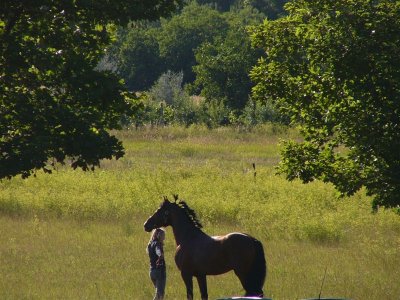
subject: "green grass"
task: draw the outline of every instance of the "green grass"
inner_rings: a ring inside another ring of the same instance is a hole
[[[211,131],[201,127],[150,129],[116,132],[126,146],[126,156],[118,161],[104,161],[101,168],[93,172],[73,171],[62,166],[51,175],[40,173],[35,177],[0,182],[0,299],[103,299],[150,299],[153,291],[148,275],[148,260],[145,249],[149,236],[143,229],[143,222],[158,207],[163,195],[179,194],[197,212],[208,234],[221,234],[233,231],[247,232],[260,239],[265,247],[269,270],[265,288],[266,295],[275,299],[296,299],[318,296],[325,268],[327,272],[322,296],[348,297],[354,299],[399,299],[400,257],[400,217],[393,212],[381,210],[371,215],[370,200],[363,191],[350,198],[339,199],[332,186],[316,182],[306,185],[296,182],[288,182],[283,178],[275,175],[274,166],[279,160],[278,139],[288,137],[297,138],[296,133],[269,125],[249,132],[224,128]],[[168,229],[166,246],[168,269],[166,299],[183,299],[185,294],[183,282],[173,262],[175,247],[171,229]],[[234,273],[208,279],[210,299],[242,294],[242,289]],[[251,164],[256,163],[256,178]],[[196,282],[195,297],[199,297]]]

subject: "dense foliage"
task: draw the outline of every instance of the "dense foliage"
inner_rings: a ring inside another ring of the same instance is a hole
[[[161,28],[158,37],[160,51],[160,55],[164,58],[169,70],[176,72],[183,71],[184,77],[184,82],[192,82],[195,77],[191,68],[196,64],[194,52],[199,46],[205,42],[212,42],[218,36],[223,36],[226,32],[228,28],[227,22],[219,12],[206,6],[202,6],[192,3],[184,8],[181,14],[175,16],[169,20],[163,20]]]
[[[271,104],[257,103],[249,99],[252,86],[248,73],[261,54],[260,49],[253,49],[246,29],[249,25],[260,24],[266,16],[249,3],[238,1],[216,2],[210,1],[188,1],[189,3],[178,13],[168,19],[163,19],[159,22],[131,22],[127,28],[119,30],[117,40],[113,46],[108,49],[107,55],[99,65],[99,69],[111,70],[123,78],[127,87],[131,90],[142,94],[155,88],[162,76],[164,82],[168,81],[167,73],[183,75],[182,86],[177,89],[184,89],[179,107],[170,103],[162,103],[163,97],[155,99],[154,94],[150,98],[142,97],[142,110],[129,117],[135,125],[147,123],[156,124],[165,124],[176,123],[188,125],[194,122],[205,124],[210,127],[231,124],[240,124],[247,125],[271,121],[275,111]],[[194,99],[188,95],[198,95]],[[225,5],[229,5],[230,9],[226,9]]]
[[[196,2],[200,4],[205,4],[214,7],[220,11],[225,12],[230,10],[234,8],[240,7],[244,5],[248,5],[255,8],[262,13],[269,19],[275,19],[279,17],[284,15],[284,8],[283,10],[284,4],[289,0],[197,0]]]
[[[1,5],[0,18],[0,38],[1,42],[0,73],[0,179],[20,174],[24,177],[41,168],[47,170],[48,161],[63,163],[70,156],[73,168],[80,167],[85,170],[98,165],[100,159],[122,156],[124,152],[120,141],[110,135],[107,129],[118,128],[121,114],[129,109],[127,102],[128,95],[122,82],[112,72],[101,72],[95,68],[104,51],[105,47],[110,44],[113,30],[112,24],[121,25],[127,24],[129,20],[146,19],[156,19],[176,9],[180,1],[163,0],[147,1],[129,1],[125,0],[113,1],[49,1],[45,0],[26,2],[4,0]]]
[[[227,107],[233,110],[242,111],[246,105],[251,91],[252,84],[249,77],[249,73],[252,67],[261,55],[261,52],[251,47],[250,40],[245,27],[251,24],[260,24],[264,16],[256,11],[251,9],[242,9],[244,10],[227,15],[230,24],[229,29],[225,35],[216,39],[214,43],[203,43],[196,51],[196,60],[197,64],[193,68],[196,75],[194,86],[201,91],[200,93],[208,102],[215,101],[220,101]]]
[[[118,51],[118,54],[121,58],[118,64],[113,60],[109,69],[117,71],[119,75],[123,78],[128,89],[135,91],[141,91],[150,87],[158,78],[165,69],[165,62],[160,58],[158,43],[156,37],[156,27],[158,22],[151,23],[142,21],[129,24],[133,27],[123,30],[121,29],[119,34],[124,37],[124,42],[117,46],[110,48],[110,51]],[[115,53],[107,53],[106,58],[115,56]]]
[[[252,72],[252,77],[257,83],[253,96],[260,100],[275,102],[282,112],[291,117],[292,122],[299,125],[305,138],[303,142],[288,141],[284,145],[280,169],[290,181],[299,177],[304,183],[317,179],[333,183],[342,195],[352,195],[364,185],[369,194],[375,196],[373,206],[395,207],[400,204],[400,22],[400,3],[396,1],[347,0],[333,1],[298,0],[287,4],[289,16],[275,21],[268,21],[253,30],[253,42],[265,49],[267,57],[261,60]]]

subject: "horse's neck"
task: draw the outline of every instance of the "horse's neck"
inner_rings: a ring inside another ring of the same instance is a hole
[[[175,239],[177,245],[181,245],[187,243],[185,242],[190,242],[200,234],[205,234],[200,230],[202,229],[197,228],[186,216],[182,215],[177,215],[177,217],[173,219],[172,226]]]

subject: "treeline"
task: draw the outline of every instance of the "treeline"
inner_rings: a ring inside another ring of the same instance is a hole
[[[189,2],[178,12],[170,18],[157,21],[132,21],[127,27],[117,29],[115,43],[107,50],[107,54],[98,65],[99,69],[112,71],[120,76],[129,90],[135,92],[139,98],[139,103],[133,113],[123,120],[125,124],[139,126],[143,124],[164,125],[174,123],[189,125],[195,123],[201,123],[211,127],[232,124],[254,125],[268,121],[277,121],[284,122],[284,118],[277,114],[271,104],[258,102],[250,97],[253,84],[248,73],[262,55],[262,50],[252,47],[247,29],[248,26],[260,24],[266,19],[275,19],[284,14],[283,6],[286,1],[278,0],[235,0],[215,1],[199,0]]]

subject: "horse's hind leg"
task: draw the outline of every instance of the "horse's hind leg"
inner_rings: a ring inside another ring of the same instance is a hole
[[[237,271],[239,270],[234,270],[234,272],[239,279],[246,293],[245,292],[245,296],[249,296],[249,292],[251,292],[247,289],[249,288],[247,284],[246,283],[246,277],[244,273]]]
[[[204,300],[208,300],[207,284],[206,277],[205,275],[200,275],[196,277],[198,278],[197,279],[198,283],[201,294],[201,299]]]
[[[239,279],[245,291],[245,297],[255,296],[262,297],[263,295],[263,291],[260,289],[255,289],[251,281],[250,283],[248,279],[248,274],[246,273],[235,270],[234,271],[236,275]]]

